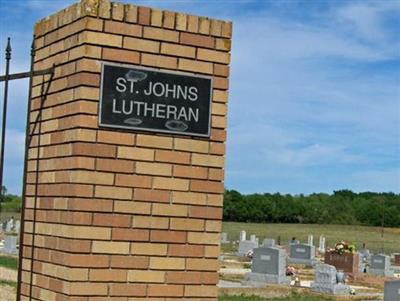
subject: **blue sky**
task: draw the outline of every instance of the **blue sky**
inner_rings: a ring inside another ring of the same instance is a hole
[[[136,4],[231,20],[234,25],[230,88],[228,133],[225,187],[243,192],[271,192],[294,193],[330,192],[340,189],[351,189],[355,191],[400,191],[400,1],[226,1],[203,0],[199,1],[127,1]],[[12,37],[13,51],[12,72],[27,71],[29,67],[29,50],[33,24],[41,18],[74,2],[65,0],[0,0],[0,48],[4,49],[7,35]],[[27,93],[27,81],[18,81],[11,84],[7,134],[5,176],[5,183],[10,192],[19,193],[21,188],[25,112]],[[4,74],[4,61],[0,60],[0,73]],[[3,98],[3,84],[1,87],[0,97]]]

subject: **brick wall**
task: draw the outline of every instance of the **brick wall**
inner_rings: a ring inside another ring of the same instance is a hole
[[[35,63],[36,70],[56,65],[55,74],[29,149],[25,215],[21,265],[20,300],[128,301],[151,300],[216,300],[219,265],[218,261],[223,199],[224,163],[230,51],[231,23],[177,13],[105,1],[85,0],[39,22],[35,28],[37,53]],[[213,76],[212,129],[210,139],[102,129],[98,125],[98,110],[101,61],[132,64]],[[31,107],[31,121],[35,119],[39,112],[41,84],[50,77],[35,77]]]

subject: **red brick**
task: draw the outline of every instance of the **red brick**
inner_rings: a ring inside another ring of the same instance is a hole
[[[141,229],[128,229],[116,228],[112,230],[112,238],[113,240],[132,241],[148,241],[149,239],[149,230]]]
[[[122,296],[137,297],[141,297],[146,296],[146,285],[144,284],[134,284],[128,283],[130,284],[122,283],[113,283],[115,284],[110,284],[110,295],[113,296]]]
[[[82,255],[79,254],[75,255],[71,255],[69,258],[69,266],[76,267],[99,267],[97,268],[104,267],[108,267],[109,263],[109,257],[106,255],[96,255],[92,254],[88,255]]]
[[[214,48],[215,43],[215,39],[209,36],[197,34],[182,32],[181,35],[180,42],[183,44],[201,47],[212,48]]]
[[[158,242],[179,243],[185,243],[186,241],[186,232],[182,231],[169,231],[157,230],[153,230],[151,231],[150,240],[153,242]]]
[[[184,288],[182,285],[175,285],[155,284],[150,284],[148,287],[148,296],[153,297],[179,297],[183,296],[183,292]]]
[[[106,22],[105,20],[105,27],[104,31],[106,32],[124,35],[140,37],[142,34],[142,26],[120,22],[112,21],[107,20]]]
[[[155,157],[156,161],[173,163],[184,164],[189,164],[190,160],[190,155],[189,153],[172,151],[156,150],[156,154]]]
[[[166,283],[179,284],[199,284],[203,283],[201,278],[202,274],[199,272],[190,272],[184,271],[186,272],[182,272],[169,271],[166,275]]]
[[[222,182],[218,181],[219,182],[212,181],[192,180],[191,179],[190,186],[190,190],[192,191],[199,192],[218,193],[223,193],[224,191],[224,186]]]
[[[120,62],[134,64],[139,64],[140,60],[140,56],[139,52],[130,50],[117,49],[103,48],[103,54],[102,58],[105,60],[115,61]]]
[[[103,226],[118,227],[129,227],[131,223],[131,216],[129,215],[116,215],[108,214],[94,213],[93,216],[93,225]],[[76,214],[75,212],[74,215]]]
[[[151,13],[151,9],[146,7],[138,7],[138,23],[144,25],[150,25]]]
[[[203,257],[204,255],[204,246],[196,245],[188,245],[170,244],[168,250],[168,254],[169,256],[180,257]]]
[[[118,174],[115,181],[118,186],[136,187],[145,188],[151,188],[151,178],[152,177],[148,176],[128,175]]]
[[[207,168],[190,166],[174,165],[173,175],[177,177],[189,178],[202,179],[206,179],[208,175]]]
[[[222,217],[222,208],[209,207],[197,206],[191,206],[189,210],[189,216],[192,217],[200,218],[213,219],[221,219]]]
[[[170,193],[169,191],[159,190],[145,189],[135,188],[134,191],[134,200],[142,201],[163,202],[169,202],[170,198]]]
[[[104,159],[98,158],[96,161],[96,170],[123,173],[133,173],[134,167],[134,163],[131,161],[126,160],[110,159]]]

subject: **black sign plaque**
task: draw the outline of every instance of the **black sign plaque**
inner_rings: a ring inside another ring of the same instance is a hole
[[[210,125],[212,85],[211,77],[159,70],[134,66],[117,65],[102,63],[101,91],[99,113],[99,126],[136,130],[172,133],[186,135],[208,137],[210,133]]]

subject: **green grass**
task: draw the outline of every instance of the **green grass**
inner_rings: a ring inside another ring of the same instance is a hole
[[[17,282],[8,280],[0,279],[0,286],[8,285],[9,286],[15,287],[17,286]]]
[[[3,267],[15,270],[19,269],[18,268],[18,260],[17,258],[2,256],[0,256],[0,266]]]
[[[334,299],[326,297],[316,296],[304,296],[297,294],[293,294],[292,296],[288,297],[277,298],[267,299],[255,296],[223,296],[219,297],[219,301],[334,301]]]
[[[256,234],[260,239],[260,244],[264,238],[273,238],[277,240],[279,235],[281,238],[281,244],[285,244],[293,237],[295,237],[303,242],[307,242],[307,237],[310,233],[314,235],[314,245],[318,246],[320,234],[326,236],[326,247],[333,247],[335,243],[341,240],[345,240],[356,245],[358,249],[362,248],[362,244],[365,243],[367,248],[374,252],[380,252],[383,245],[385,253],[389,254],[395,252],[400,252],[400,247],[398,243],[400,240],[400,228],[385,228],[384,239],[381,238],[381,228],[375,227],[354,226],[340,225],[325,225],[303,224],[263,224],[247,223],[223,222],[222,232],[227,232],[229,240],[238,240],[240,230],[246,230],[248,237],[252,234]],[[232,245],[223,245],[223,251],[232,251]]]

